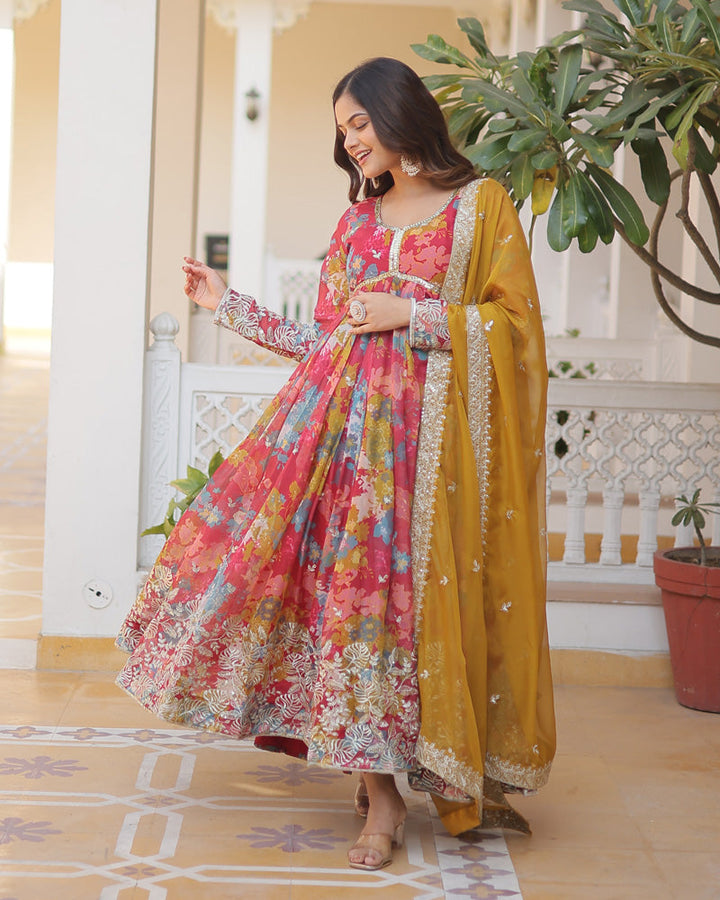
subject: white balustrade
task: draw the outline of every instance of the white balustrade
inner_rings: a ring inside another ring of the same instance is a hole
[[[321,265],[321,260],[291,259],[281,259],[268,254],[266,261],[265,281],[267,296],[266,305],[288,317],[306,322],[312,321],[314,307],[317,300]]]
[[[547,437],[548,476],[554,508],[550,508],[554,529],[566,531],[564,561],[549,564],[549,577],[556,581],[585,580],[620,583],[652,583],[652,556],[657,546],[657,533],[672,535],[673,498],[701,487],[703,499],[711,502],[720,492],[720,386],[647,382],[550,379]],[[602,537],[600,563],[586,563],[584,550],[585,520],[591,514],[597,524],[602,512]],[[622,535],[638,535],[637,554],[632,562],[622,564]],[[681,526],[675,529],[675,546],[692,543],[692,530]],[[564,493],[565,528],[557,529],[559,499]],[[718,540],[718,522],[712,524],[713,539]]]
[[[169,501],[175,492],[168,484],[178,476],[179,392],[181,369],[181,354],[174,341],[179,329],[179,323],[171,314],[164,312],[153,318],[149,326],[154,340],[146,352],[143,413],[143,444],[141,473],[140,532],[162,521]],[[153,562],[165,540],[160,534],[140,538],[140,564],[144,567]]]
[[[659,534],[674,536],[676,545],[692,543],[692,530],[671,527],[675,496],[701,488],[704,501],[720,501],[720,386],[577,377],[549,379],[547,439],[549,530],[565,534],[563,560],[548,564],[551,581],[585,581],[627,584],[653,582],[652,561]],[[204,469],[217,448],[226,454],[243,439],[292,371],[290,364],[271,366],[243,365],[223,366],[179,363],[171,317],[158,316],[151,325],[156,341],[147,352],[146,440],[144,453],[142,526],[161,520],[171,492],[166,483],[184,472],[188,463]],[[586,561],[586,534],[602,532],[600,560],[594,564]],[[636,558],[623,562],[623,538],[637,536]],[[720,543],[720,516],[707,526],[714,543]],[[158,543],[146,544],[141,558],[147,563]]]

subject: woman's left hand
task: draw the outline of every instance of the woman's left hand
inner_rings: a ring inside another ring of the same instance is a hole
[[[392,330],[407,327],[410,323],[412,304],[411,299],[388,293],[378,292],[359,292],[352,294],[349,302],[358,301],[365,307],[366,317],[362,323],[356,323],[350,314],[349,320],[354,333],[366,333]]]

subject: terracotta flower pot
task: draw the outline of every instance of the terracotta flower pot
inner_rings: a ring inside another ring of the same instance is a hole
[[[720,566],[702,566],[692,561],[699,556],[698,548],[683,548],[656,552],[654,559],[655,582],[661,589],[677,701],[684,706],[710,712],[720,712]],[[720,547],[707,548],[709,559],[720,560]]]

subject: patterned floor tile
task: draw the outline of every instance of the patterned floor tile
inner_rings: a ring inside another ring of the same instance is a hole
[[[172,729],[48,725],[20,726],[10,723],[0,726],[0,853],[2,877],[0,900],[31,900],[35,897],[116,900],[137,896],[152,900],[192,898],[259,897],[292,900],[376,896],[385,900],[435,900],[468,897],[521,897],[502,833],[488,832],[460,841],[447,836],[425,800],[406,790],[409,808],[405,847],[396,851],[392,867],[372,873],[348,868],[345,854],[362,826],[352,808],[353,779],[336,771],[312,767],[218,736]],[[70,881],[76,893],[67,893]]]

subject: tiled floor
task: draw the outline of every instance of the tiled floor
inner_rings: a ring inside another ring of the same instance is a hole
[[[557,686],[559,752],[550,783],[536,798],[512,798],[535,829],[532,837],[486,833],[463,843],[443,836],[422,798],[411,795],[407,845],[391,867],[375,875],[349,871],[344,860],[346,847],[361,826],[351,808],[352,780],[341,774],[313,768],[236,743],[169,728],[115,688],[111,674],[0,670],[0,900],[168,900],[236,898],[339,900],[343,898],[518,898],[518,888],[505,849],[506,841],[524,900],[718,900],[720,896],[720,717],[678,707],[670,690]],[[12,646],[35,641],[39,628],[42,537],[43,428],[47,390],[47,359],[12,355],[0,359],[0,664]]]

